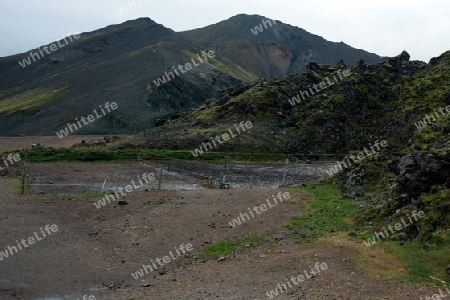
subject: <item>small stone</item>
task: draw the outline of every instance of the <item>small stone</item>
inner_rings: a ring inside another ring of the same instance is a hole
[[[409,180],[414,181],[416,180],[416,177],[414,175],[407,173],[403,176]]]

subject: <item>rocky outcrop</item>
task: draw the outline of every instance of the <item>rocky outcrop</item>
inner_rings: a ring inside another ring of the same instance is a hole
[[[417,199],[422,193],[427,192],[435,185],[447,184],[450,180],[450,157],[446,156],[439,157],[437,155],[425,152],[413,151],[410,153],[402,157],[398,158],[391,163],[390,167],[397,175],[394,180],[401,186],[402,194],[405,194],[405,198],[412,199]]]

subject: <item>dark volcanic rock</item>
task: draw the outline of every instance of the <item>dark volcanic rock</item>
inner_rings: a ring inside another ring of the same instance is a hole
[[[433,185],[440,184],[445,184],[447,179],[450,177],[450,161],[448,157],[439,157],[423,152],[413,151],[407,155],[400,158],[396,167],[396,171],[397,175],[395,180],[402,186],[402,190],[408,194],[409,198],[417,198],[421,193],[429,191]]]

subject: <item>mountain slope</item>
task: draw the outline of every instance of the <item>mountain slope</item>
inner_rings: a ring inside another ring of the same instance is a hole
[[[159,89],[153,81],[168,69],[181,63],[190,62],[191,58],[203,50],[194,46],[191,42],[149,19],[140,19],[88,33],[82,34],[81,38],[23,68],[18,64],[28,53],[0,59],[0,132],[10,134],[54,134],[54,130],[60,129],[81,116],[86,116],[99,106],[107,102],[117,102],[119,107],[114,113],[81,129],[77,133],[94,134],[108,132],[118,133],[139,131],[154,126],[154,119],[163,115],[198,105],[206,99],[215,96],[219,90],[236,84],[239,80],[207,63],[202,64],[194,70],[176,78]],[[30,105],[22,100],[29,97],[40,100],[34,105]],[[160,98],[149,97],[156,93]],[[23,104],[10,106],[18,102]]]
[[[300,28],[285,24],[277,20],[271,20],[259,15],[250,15],[240,14],[229,19],[203,28],[188,31],[181,33],[204,47],[214,49],[218,55],[247,69],[263,78],[277,78],[291,74],[304,72],[308,63],[312,61],[323,64],[335,64],[340,60],[349,65],[356,64],[361,58],[367,63],[375,63],[381,60],[380,56],[361,50],[355,49],[342,42],[338,43],[329,42],[321,37],[310,33]]]
[[[450,51],[433,60],[428,64],[417,61],[409,61],[409,55],[405,52],[398,56],[377,64],[360,64],[348,70],[350,76],[340,79],[338,74],[343,72],[344,66],[319,65],[311,63],[307,72],[300,75],[292,75],[279,79],[266,80],[226,90],[214,101],[208,101],[195,110],[181,114],[176,120],[170,121],[163,126],[138,135],[129,143],[151,148],[170,149],[193,149],[214,135],[234,127],[235,123],[248,120],[254,123],[254,128],[242,138],[232,140],[219,146],[217,151],[247,152],[260,152],[337,154],[358,151],[376,140],[388,140],[390,151],[399,151],[411,143],[416,129],[415,123],[436,108],[450,104]],[[321,82],[334,83],[325,87],[319,92],[311,94],[314,85],[319,86]]]
[[[188,32],[177,33],[147,18],[143,18],[111,26],[88,33],[82,33],[81,37],[31,63],[23,69],[18,63],[28,58],[29,52],[0,59],[0,135],[52,135],[81,118],[86,117],[107,102],[116,102],[119,108],[76,131],[77,134],[108,134],[133,133],[153,127],[158,118],[196,107],[208,99],[217,97],[221,90],[235,86],[243,82],[254,82],[260,78],[279,77],[294,72],[302,72],[309,61],[316,60],[322,63],[335,62],[341,58],[347,63],[353,63],[362,58],[370,61],[379,60],[378,56],[340,44],[330,43],[321,38],[307,33],[303,30],[281,23],[254,36],[251,32],[249,24],[253,24],[263,17],[241,15],[206,28]],[[203,50],[214,51],[214,57],[184,73],[168,81],[173,68],[197,60]],[[165,75],[166,83],[158,86],[158,78]],[[34,49],[33,53],[38,53],[40,49]]]

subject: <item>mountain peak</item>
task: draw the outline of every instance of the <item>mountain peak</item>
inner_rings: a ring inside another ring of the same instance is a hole
[[[128,20],[120,24],[121,25],[126,25],[141,26],[156,25],[160,25],[148,17],[142,17],[132,20]]]
[[[158,27],[164,29],[168,31],[174,32],[173,30],[166,27],[162,25],[147,17],[143,17],[132,20],[128,20],[124,22],[123,23],[110,25],[102,29],[100,29],[93,32],[95,32],[102,31],[100,30],[110,31],[128,29],[126,30],[133,29],[151,28]]]
[[[293,73],[302,73],[310,62],[332,65],[341,60],[345,65],[355,64],[362,59],[367,63],[380,61],[379,56],[339,43],[333,43],[296,27],[258,15],[238,14],[224,21],[199,29],[182,32],[176,32],[147,17],[139,18],[81,34],[81,38],[54,51],[36,58],[36,50],[32,50],[34,57],[29,52],[0,59],[0,90],[11,91],[0,95],[0,103],[13,103],[31,96],[42,100],[40,104],[32,107],[11,105],[0,122],[0,131],[9,134],[48,134],[65,126],[70,122],[87,113],[86,108],[93,104],[97,107],[105,102],[105,98],[127,108],[115,113],[111,118],[82,129],[84,134],[106,132],[123,133],[152,127],[156,118],[195,107],[207,99],[218,97],[219,91],[241,82],[252,82],[261,78],[280,78]],[[215,58],[199,65],[195,57],[204,50],[213,51]],[[177,68],[181,64],[186,67],[186,71]],[[187,72],[189,65],[192,70]]]
[[[257,20],[263,19],[267,19],[267,17],[256,14],[248,15],[250,14],[245,14],[241,13],[243,14],[238,14],[234,16],[229,18],[230,19],[224,20],[226,21],[230,20],[243,19],[249,20],[250,19],[259,19]]]

